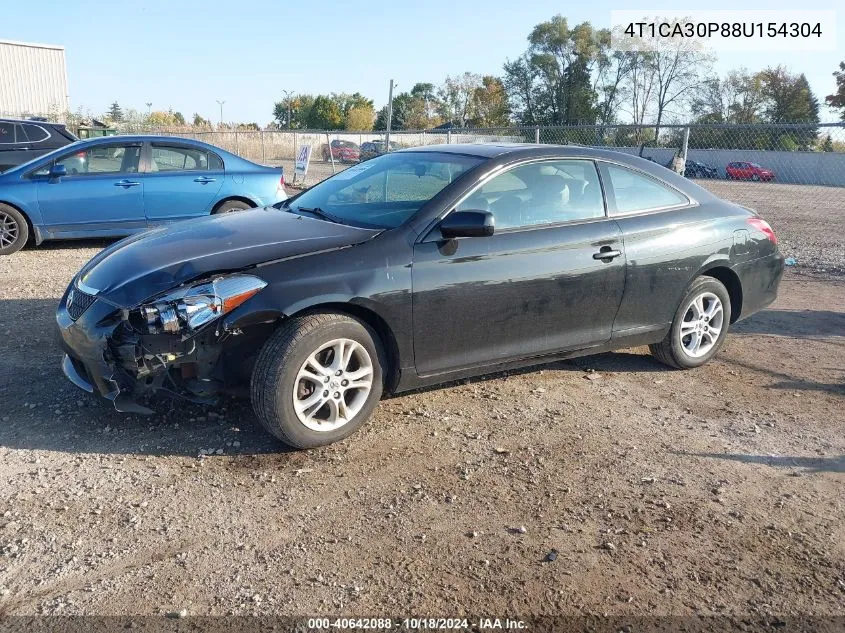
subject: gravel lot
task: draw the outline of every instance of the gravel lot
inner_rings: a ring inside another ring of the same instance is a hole
[[[802,192],[783,186],[713,182],[711,187],[740,186],[762,191],[757,208],[774,224],[786,252],[800,261],[783,282],[779,302],[733,329],[724,350],[711,365],[691,372],[668,371],[638,348],[386,399],[363,430],[342,444],[309,452],[288,452],[259,429],[246,403],[229,399],[212,408],[175,404],[148,418],[119,415],[76,390],[61,375],[53,318],[54,305],[74,272],[104,244],[100,242],[50,244],[0,259],[0,480],[0,614],[332,614],[349,615],[567,614],[654,615],[725,614],[748,616],[845,615],[845,362],[845,281],[843,272],[843,210],[801,207]]]

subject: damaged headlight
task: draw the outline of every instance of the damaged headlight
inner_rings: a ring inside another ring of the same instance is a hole
[[[212,280],[200,282],[169,292],[138,308],[134,320],[141,329],[153,334],[164,333],[178,334],[192,332],[236,308],[268,285],[262,279],[248,275],[228,275],[217,277]]]

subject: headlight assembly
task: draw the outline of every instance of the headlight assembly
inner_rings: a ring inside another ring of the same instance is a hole
[[[167,293],[137,308],[134,321],[140,330],[155,334],[159,333],[182,334],[191,333],[234,309],[268,285],[258,277],[247,275],[226,275],[207,281],[199,282]]]

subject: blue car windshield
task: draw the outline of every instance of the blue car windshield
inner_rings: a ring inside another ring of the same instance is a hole
[[[377,228],[394,228],[408,220],[428,201],[467,171],[483,162],[483,158],[438,152],[402,152],[385,154],[353,166],[316,185],[293,200],[289,206],[293,212],[312,213],[344,223]]]

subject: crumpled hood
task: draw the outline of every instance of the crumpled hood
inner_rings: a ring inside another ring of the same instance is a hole
[[[79,278],[84,285],[99,291],[98,295],[120,306],[131,307],[153,296],[191,280],[213,273],[232,271],[269,261],[357,244],[374,237],[380,230],[359,228],[297,215],[271,207],[206,217],[180,222],[136,235],[116,243],[93,258],[81,271]]]

